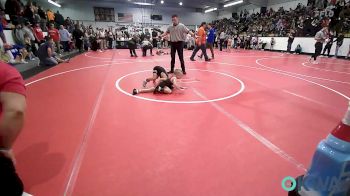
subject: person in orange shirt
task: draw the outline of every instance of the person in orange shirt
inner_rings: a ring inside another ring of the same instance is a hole
[[[196,46],[194,50],[190,59],[191,61],[195,61],[194,56],[195,58],[195,56],[199,50],[202,50],[202,54],[204,55],[205,59],[205,61],[210,61],[210,60],[207,55],[206,50],[206,30],[207,26],[206,22],[202,22],[202,23],[199,29],[198,30],[197,35]]]
[[[53,12],[52,11],[48,9],[47,12],[47,17],[49,22],[51,22],[52,20],[52,23],[55,19],[55,16]]]

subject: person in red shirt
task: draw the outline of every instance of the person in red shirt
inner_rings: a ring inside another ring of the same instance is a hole
[[[202,54],[204,55],[205,59],[205,61],[210,61],[210,60],[207,55],[206,50],[206,30],[207,26],[206,22],[202,22],[202,23],[199,29],[198,30],[197,35],[196,46],[194,50],[190,59],[191,61],[195,61],[194,56],[195,58],[195,56],[199,50],[202,50]]]
[[[59,53],[60,53],[60,36],[59,32],[55,27],[54,29],[54,24],[50,24],[50,27],[48,31],[49,36],[52,38],[55,43],[56,47],[56,52]]]
[[[23,190],[23,184],[16,172],[15,167],[15,158],[12,149],[13,145],[23,126],[26,106],[26,98],[25,100],[26,92],[24,82],[21,76],[15,68],[7,64],[0,62],[0,175],[0,195],[22,196]]]
[[[36,42],[40,44],[44,42],[44,37],[43,32],[39,24],[38,23],[34,25],[33,29],[34,35],[36,39]]]

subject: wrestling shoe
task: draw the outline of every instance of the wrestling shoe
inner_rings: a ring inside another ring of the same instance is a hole
[[[131,94],[136,95],[138,94],[138,90],[137,89],[133,89],[133,93]]]

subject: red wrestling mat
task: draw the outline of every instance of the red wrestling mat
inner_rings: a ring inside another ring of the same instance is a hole
[[[341,119],[346,108],[350,94],[350,85],[348,61],[323,58],[318,66],[307,63],[308,57],[269,52],[234,50],[230,53],[216,51],[216,58],[210,64],[199,59],[195,62],[189,61],[190,51],[184,52],[188,75],[181,80],[183,86],[189,87],[183,92],[176,91],[170,95],[143,94],[136,97],[130,95],[133,88],[140,88],[144,78],[151,75],[153,66],[160,65],[169,70],[170,55],[161,56],[130,58],[128,50],[110,50],[102,53],[89,52],[76,57],[68,64],[62,64],[38,75],[27,81],[28,99],[28,109],[25,127],[15,146],[18,172],[24,181],[27,192],[36,196],[59,196],[63,195],[86,196],[217,196],[238,195],[242,196],[261,195],[279,196],[286,195],[281,186],[282,179],[287,176],[297,176],[304,173],[310,161],[316,146]],[[180,67],[177,59],[176,66]]]

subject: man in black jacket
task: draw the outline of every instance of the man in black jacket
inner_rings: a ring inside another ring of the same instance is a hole
[[[64,18],[59,12],[58,10],[56,14],[55,12],[55,23],[59,25],[57,26],[64,25],[65,20],[64,19]]]
[[[75,27],[74,32],[73,30],[72,36],[75,41],[75,43],[76,47],[80,50],[78,51],[81,52],[83,51],[83,40],[84,34],[80,28],[78,24],[76,24]]]

